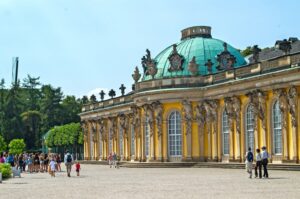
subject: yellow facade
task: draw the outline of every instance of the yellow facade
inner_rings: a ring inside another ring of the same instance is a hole
[[[244,162],[246,150],[250,145],[253,150],[266,146],[271,156],[271,162],[276,163],[288,162],[293,163],[299,163],[300,145],[300,105],[300,53],[292,53],[266,60],[259,60],[241,67],[231,67],[215,73],[210,73],[203,75],[195,75],[195,70],[198,66],[194,57],[188,65],[191,75],[158,78],[154,78],[157,71],[155,64],[147,51],[148,58],[143,58],[152,70],[144,74],[145,78],[139,82],[140,75],[137,69],[133,75],[135,80],[134,91],[126,95],[111,99],[84,105],[80,115],[84,132],[84,156],[86,160],[106,160],[110,153],[115,152],[122,161],[157,161],[161,162],[174,161],[207,161],[230,162]],[[197,36],[196,32],[188,30],[184,34],[183,41],[187,40],[190,33],[191,38]],[[224,44],[224,50],[220,55],[228,55],[227,44]],[[172,56],[180,57],[173,44]],[[155,73],[150,78],[150,72]],[[169,69],[170,74],[174,68]]]

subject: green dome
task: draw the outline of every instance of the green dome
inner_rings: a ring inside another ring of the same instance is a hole
[[[157,73],[154,77],[154,79],[158,79],[176,77],[190,76],[192,75],[188,68],[190,62],[195,55],[195,60],[198,65],[198,75],[208,75],[207,67],[205,65],[209,59],[210,59],[213,64],[212,67],[212,72],[213,74],[218,72],[217,68],[218,64],[217,60],[217,56],[224,51],[224,42],[220,40],[211,38],[210,31],[208,35],[203,34],[199,35],[183,35],[181,41],[176,44],[176,48],[178,53],[183,57],[182,70],[172,71],[169,70],[170,66],[169,56],[173,53],[173,45],[168,47],[156,56],[154,60],[155,60],[157,69]],[[232,67],[237,68],[247,64],[244,58],[238,50],[227,44],[227,51],[236,58],[236,61]],[[144,75],[141,81],[152,79],[151,75]]]

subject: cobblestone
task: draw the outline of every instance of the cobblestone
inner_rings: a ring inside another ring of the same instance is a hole
[[[0,186],[0,198],[18,199],[33,198],[44,198],[48,199],[57,198],[87,199],[94,198],[117,198],[132,199],[169,198],[174,199],[181,198],[231,198],[254,198],[258,199],[263,198],[299,198],[300,192],[300,172],[292,171],[270,171],[270,179],[249,179],[247,174],[244,170],[222,169],[198,168],[129,168],[111,169],[106,166],[96,165],[82,165],[81,177],[76,177],[74,170],[71,178],[66,177],[66,172],[57,173],[57,177],[51,178],[47,173],[29,174],[23,174],[21,178],[14,178],[3,182]]]

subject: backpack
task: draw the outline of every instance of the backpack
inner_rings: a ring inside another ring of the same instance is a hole
[[[72,158],[70,154],[68,154],[67,157],[67,161],[68,163],[72,162]]]
[[[253,153],[252,152],[248,152],[247,157],[247,161],[249,162],[253,162]]]

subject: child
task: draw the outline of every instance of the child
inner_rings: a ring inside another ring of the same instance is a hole
[[[76,166],[75,164],[77,176],[81,175],[80,174],[79,172],[80,170],[80,164],[77,160],[76,162]]]
[[[49,164],[50,168],[50,173],[51,177],[55,177],[56,163],[54,160],[54,158],[52,158]]]

